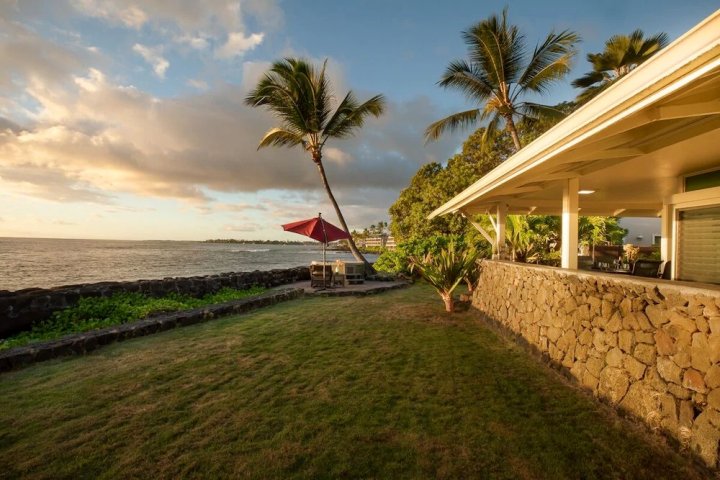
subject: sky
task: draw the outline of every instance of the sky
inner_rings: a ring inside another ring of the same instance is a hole
[[[522,30],[530,50],[552,30],[574,29],[583,39],[571,74],[539,101],[551,104],[575,97],[570,81],[588,70],[585,54],[600,51],[607,37],[640,28],[650,35],[664,30],[674,40],[718,8],[715,0],[655,0],[651,7],[641,0],[565,1],[297,0],[0,0],[0,236],[70,238],[200,240],[211,238],[276,239],[298,240],[297,236],[281,231],[280,224],[322,213],[331,221],[337,221],[313,164],[302,149],[257,149],[258,141],[275,122],[269,113],[243,105],[244,98],[274,59],[298,55],[318,63],[326,59],[337,97],[351,89],[362,99],[382,92],[389,102],[382,118],[370,119],[354,138],[328,143],[324,151],[327,174],[350,228],[361,228],[388,218],[387,210],[420,166],[432,161],[443,162],[454,154],[470,131],[458,132],[425,146],[422,134],[428,123],[473,105],[460,95],[435,85],[449,61],[466,55],[460,32],[508,5],[510,21]]]

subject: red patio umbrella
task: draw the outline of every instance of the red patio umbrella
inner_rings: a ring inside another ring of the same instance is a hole
[[[328,242],[351,238],[349,234],[343,230],[322,219],[320,212],[317,217],[294,222],[282,225],[284,230],[303,235],[323,243],[323,285],[325,282],[326,246]]]

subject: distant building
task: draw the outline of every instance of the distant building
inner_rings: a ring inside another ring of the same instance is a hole
[[[659,246],[661,235],[661,222],[660,218],[654,217],[627,217],[619,219],[619,225],[628,230],[628,234],[624,238],[623,242],[626,244],[631,244],[639,246]]]
[[[393,236],[383,235],[378,235],[380,236],[368,237],[365,241],[364,247],[369,248],[379,248],[394,249],[396,246],[395,241]]]

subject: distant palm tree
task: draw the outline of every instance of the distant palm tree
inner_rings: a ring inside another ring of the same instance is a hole
[[[269,130],[261,140],[257,149],[269,146],[301,147],[309,153],[319,172],[323,185],[344,230],[349,234],[348,226],[329,185],[322,161],[322,150],[328,140],[350,137],[358,128],[363,126],[365,119],[370,115],[377,117],[383,113],[385,102],[383,95],[377,95],[360,104],[350,90],[333,111],[334,98],[331,86],[326,74],[326,61],[319,69],[303,59],[287,58],[274,63],[255,88],[245,99],[246,104],[255,107],[265,107],[279,119],[280,125]],[[367,261],[356,247],[354,240],[350,238],[348,242],[351,251],[355,258],[369,266]]]
[[[592,71],[571,82],[574,87],[584,89],[575,100],[579,103],[585,103],[652,56],[668,44],[668,36],[664,32],[645,39],[643,31],[638,29],[629,35],[615,35],[606,41],[604,51],[599,53],[591,53],[587,55],[587,59],[592,65]]]
[[[576,53],[575,45],[581,39],[576,33],[566,30],[559,33],[550,32],[543,43],[537,45],[531,55],[527,55],[525,39],[516,26],[508,24],[506,7],[500,17],[493,15],[478,23],[462,34],[465,42],[468,46],[468,60],[456,60],[450,63],[438,85],[459,90],[478,106],[469,110],[453,114],[430,125],[425,131],[426,140],[436,140],[443,132],[474,124],[479,121],[489,120],[482,138],[482,145],[486,148],[502,124],[511,136],[516,150],[522,149],[522,145],[516,126],[516,119],[534,120],[544,117],[560,117],[563,113],[551,107],[521,100],[523,96],[532,93],[542,94],[548,90],[549,86],[569,73],[571,60]]]

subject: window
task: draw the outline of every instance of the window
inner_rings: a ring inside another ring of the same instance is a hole
[[[655,246],[660,246],[662,238],[663,237],[659,234],[653,234],[653,238],[652,245]]]
[[[716,206],[680,211],[677,226],[677,266],[676,277],[680,280],[685,280],[709,283],[720,283],[720,206]]]
[[[716,187],[720,186],[720,170],[706,172],[685,177],[685,191],[688,192],[708,188]]]

